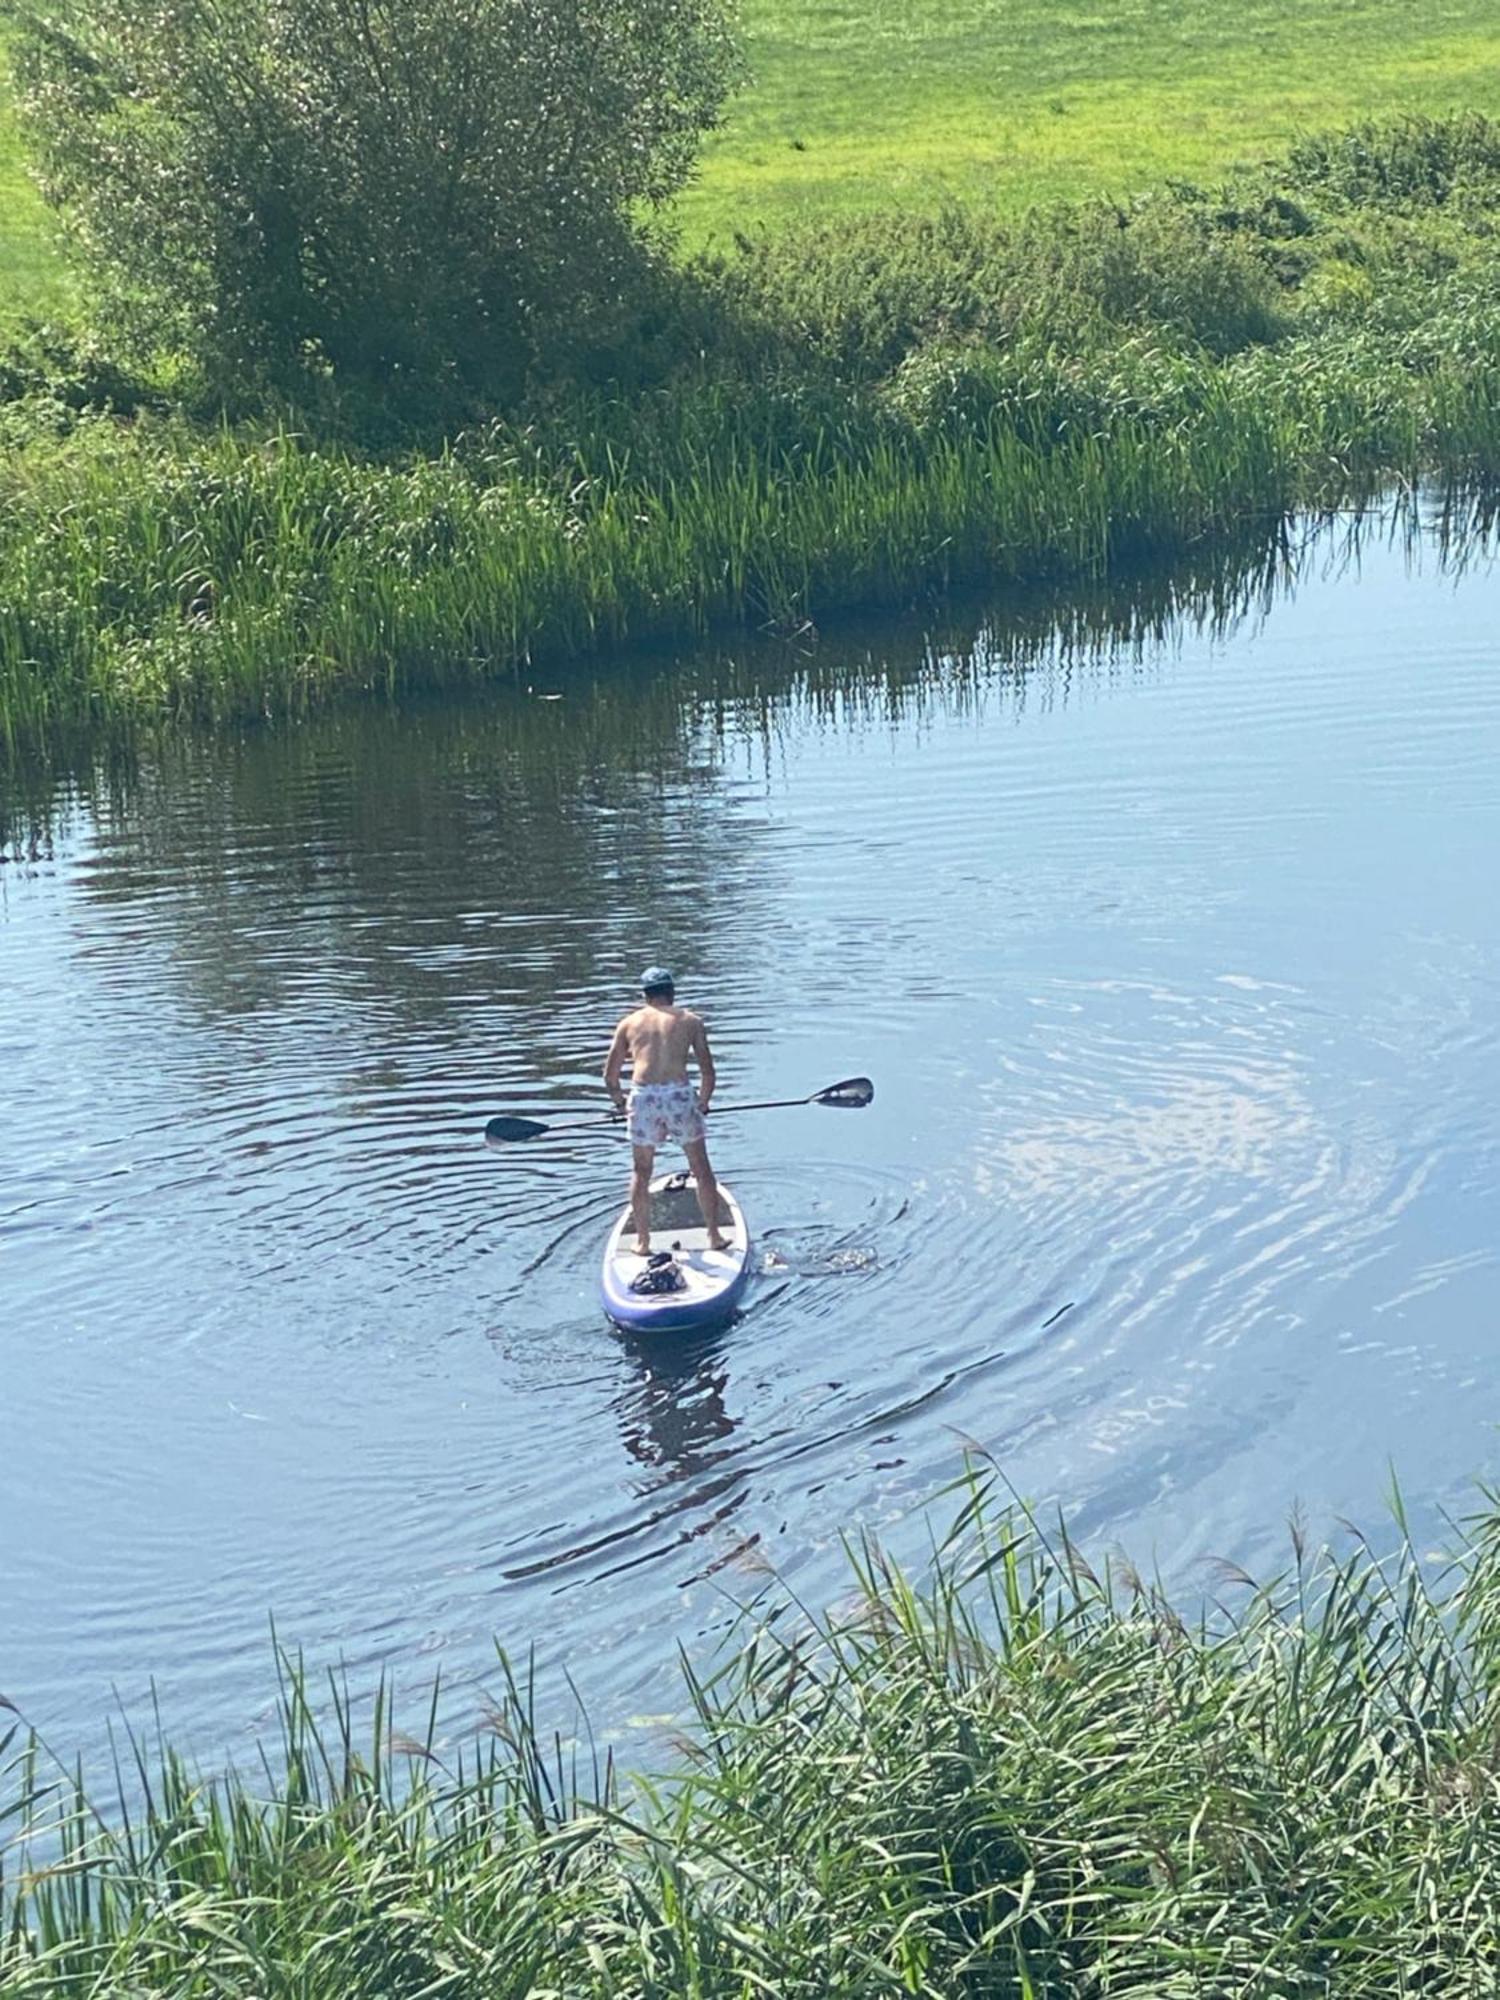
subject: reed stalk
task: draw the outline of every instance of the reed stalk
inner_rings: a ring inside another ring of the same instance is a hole
[[[441,1740],[435,1699],[415,1740],[398,1734],[384,1690],[362,1730],[341,1682],[319,1697],[295,1663],[282,1659],[279,1737],[256,1772],[202,1778],[161,1742],[131,1741],[106,1804],[13,1728],[0,1807],[0,1990],[11,2000],[133,1994],[298,1996],[626,1995],[1220,1996],[1338,1995],[1343,2000],[1492,1994],[1500,1974],[1500,1500],[1490,1494],[1454,1561],[1439,1574],[1409,1546],[1310,1553],[1296,1527],[1286,1573],[1261,1586],[1225,1565],[1216,1602],[1183,1611],[1122,1563],[1096,1573],[1062,1531],[1050,1537],[974,1470],[926,1575],[915,1580],[868,1540],[851,1546],[853,1600],[820,1620],[771,1599],[714,1671],[686,1676],[682,1755],[666,1777],[618,1780],[612,1766],[544,1736],[526,1677],[506,1673],[491,1730],[476,1750]]]

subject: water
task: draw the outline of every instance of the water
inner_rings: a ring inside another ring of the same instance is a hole
[[[1346,1515],[1379,1532],[1393,1467],[1425,1538],[1494,1472],[1500,1066],[1500,577],[1481,554],[1459,569],[1425,543],[1337,528],[1313,537],[1280,578],[1222,577],[1171,615],[1172,590],[827,637],[810,656],[767,644],[615,667],[394,714],[379,708],[11,783],[0,913],[0,1688],[61,1747],[96,1754],[115,1702],[140,1717],[153,1679],[170,1732],[210,1755],[242,1751],[274,1694],[269,1626],[366,1690],[388,1669],[410,1698],[441,1668],[451,1734],[479,1723],[499,1640],[536,1663],[559,1712],[566,1668],[602,1731],[629,1730],[678,1706],[674,1644],[705,1651],[773,1573],[815,1603],[843,1588],[842,1534],[869,1525],[918,1555],[932,1526],[921,1507],[975,1444],[1082,1537],[1191,1583],[1211,1554],[1274,1567],[1293,1506],[1321,1533]],[[596,1308],[596,1261],[625,1173],[617,1141],[572,1133],[493,1155],[477,1135],[495,1110],[564,1117],[598,1105],[597,1069],[638,965],[665,958],[712,1025],[727,1100],[794,1095],[862,1070],[879,1086],[869,1112],[775,1111],[719,1125],[714,1149],[756,1225],[761,1261],[745,1317],[714,1339],[652,1351],[610,1332]]]

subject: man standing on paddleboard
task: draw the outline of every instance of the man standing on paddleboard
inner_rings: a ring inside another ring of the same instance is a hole
[[[673,1140],[681,1144],[688,1159],[712,1250],[729,1247],[720,1230],[717,1182],[707,1153],[705,1118],[717,1079],[703,1021],[694,1012],[676,1005],[674,976],[667,968],[654,964],[640,975],[645,1004],[622,1019],[615,1032],[603,1073],[605,1085],[618,1111],[628,1117],[633,1156],[630,1209],[641,1256],[650,1254],[650,1185],[656,1148]],[[628,1097],[620,1081],[625,1062],[632,1064],[632,1082]],[[688,1060],[696,1061],[699,1077],[696,1091],[688,1076]]]

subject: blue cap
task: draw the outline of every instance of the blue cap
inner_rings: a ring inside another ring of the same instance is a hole
[[[650,965],[640,974],[640,984],[644,992],[659,988],[675,988],[675,982],[671,971],[660,965]]]

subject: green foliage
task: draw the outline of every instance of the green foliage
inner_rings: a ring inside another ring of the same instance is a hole
[[[660,205],[688,175],[701,132],[715,120],[732,74],[727,30],[714,0],[296,0],[64,0],[44,14],[21,5],[15,52],[23,106],[50,198],[63,210],[95,276],[145,352],[177,345],[239,368],[281,371],[296,363],[360,375],[449,373],[513,394],[544,353],[555,366],[613,328],[646,253],[637,211]]]
[[[929,342],[969,339],[996,347],[1022,337],[1087,349],[1121,333],[1146,329],[1221,354],[1278,337],[1288,325],[1277,282],[1250,244],[1172,199],[1156,198],[1126,209],[1100,204],[1045,210],[1011,221],[955,207],[930,216],[896,214],[788,229],[776,236],[741,239],[734,254],[706,258],[699,267],[730,309],[827,360],[842,377],[879,378]]]
[[[83,1785],[17,1729],[0,1802],[0,1986],[11,2000],[254,1994],[265,2000],[412,2000],[446,1994],[708,2000],[889,1995],[944,2000],[1167,2000],[1192,1997],[1482,2000],[1500,1978],[1500,1537],[1494,1495],[1454,1564],[1437,1577],[1413,1550],[1310,1557],[1295,1530],[1288,1571],[1263,1587],[1226,1570],[1227,1608],[1186,1617],[1124,1565],[1097,1576],[1066,1539],[998,1506],[978,1478],[921,1584],[865,1543],[852,1550],[855,1598],[839,1615],[812,1621],[770,1601],[714,1675],[688,1679],[683,1761],[664,1781],[623,1781],[538,1732],[534,1690],[506,1677],[492,1737],[477,1748],[398,1734],[385,1690],[359,1739],[342,1685],[320,1698],[289,1662],[282,1679],[282,1736],[257,1775],[203,1780],[169,1752],[137,1744],[114,1805],[95,1814]]]
[[[1448,0],[1437,10],[1394,0],[1306,8],[1285,0],[1143,0],[1088,12],[1037,0],[878,0],[740,0],[753,87],[739,94],[706,147],[702,172],[675,200],[687,242],[725,244],[735,230],[960,202],[1015,216],[1031,205],[1109,196],[1128,204],[1138,191],[1170,179],[1213,180],[1289,145],[1302,134],[1410,110],[1439,115],[1460,104],[1497,110],[1500,43],[1490,0]],[[0,83],[0,312],[60,310],[61,268],[17,155],[11,105]]]
[[[97,352],[38,343],[0,364],[0,629],[0,727],[27,739],[93,719],[295,712],[340,690],[442,682],[633,640],[691,636],[722,620],[796,621],[955,584],[1088,576],[1250,534],[1297,508],[1360,502],[1390,479],[1489,484],[1500,478],[1500,172],[1471,147],[1458,200],[1363,201],[1332,185],[1316,151],[1212,191],[1182,186],[1122,209],[1095,205],[1002,223],[963,212],[825,226],[663,276],[629,330],[591,357],[600,380],[533,395],[522,414],[453,424],[454,396],[342,386],[213,422],[108,370]],[[1368,173],[1417,155],[1447,157],[1461,139],[1406,123],[1360,139]]]
[[[1430,208],[1474,192],[1482,201],[1492,201],[1495,182],[1500,179],[1500,124],[1475,112],[1443,119],[1413,117],[1394,122],[1365,121],[1347,130],[1302,137],[1288,150],[1288,176],[1302,186],[1352,206]]]

